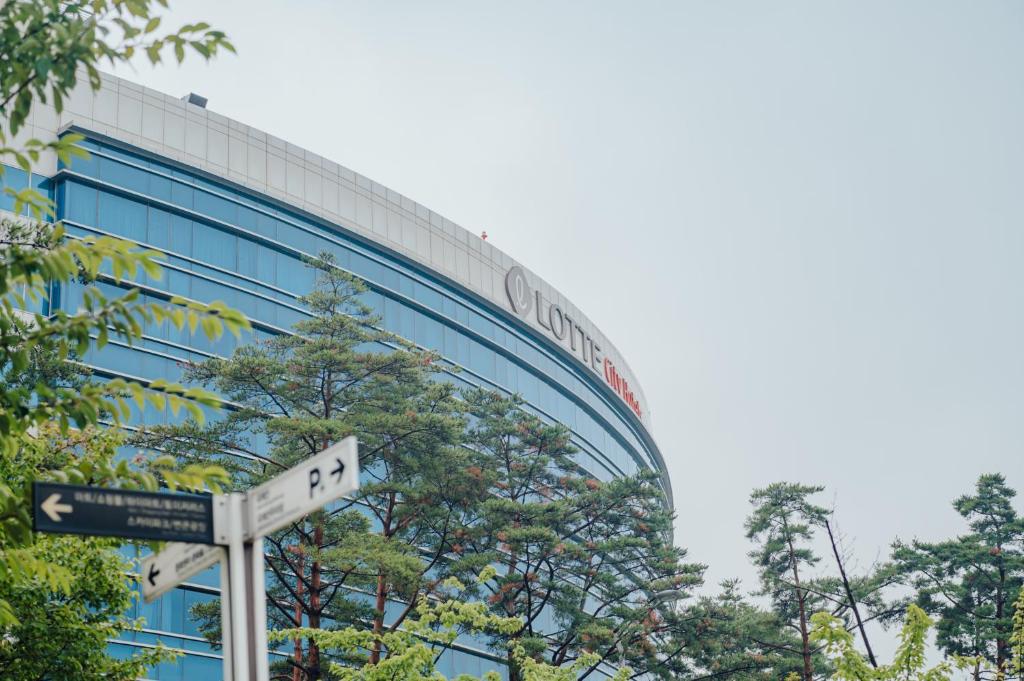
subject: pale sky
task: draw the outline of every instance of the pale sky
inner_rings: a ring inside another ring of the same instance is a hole
[[[1024,5],[1018,1],[596,2],[308,2],[171,0],[179,23],[204,18],[230,34],[240,54],[159,69],[118,70],[119,74],[176,95],[194,91],[209,98],[209,108],[322,154],[430,207],[475,233],[486,229],[493,243],[540,274],[577,304],[621,350],[643,386],[676,493],[677,538],[695,560],[709,563],[709,583],[737,575],[756,588],[742,528],[751,489],[779,479],[823,484],[862,567],[885,553],[893,537],[940,539],[963,529],[949,503],[984,472],[1001,471],[1024,493],[1024,41]]]

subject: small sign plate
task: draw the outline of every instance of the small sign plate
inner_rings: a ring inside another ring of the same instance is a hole
[[[174,541],[213,544],[213,496],[207,495],[149,492],[40,482],[33,484],[33,523],[35,531],[121,537],[147,540]]]
[[[167,545],[164,550],[143,559],[141,566],[140,579],[144,600],[148,603],[194,575],[213,565],[226,556],[225,550],[218,546],[175,542]]]
[[[248,521],[246,525],[246,537],[259,537],[271,533],[345,495],[358,489],[359,480],[358,447],[356,437],[350,436],[309,459],[298,464],[276,477],[247,492]]]

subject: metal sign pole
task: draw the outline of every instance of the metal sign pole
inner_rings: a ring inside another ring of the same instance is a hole
[[[229,592],[232,627],[231,634],[232,670],[234,674],[230,681],[250,681],[249,661],[247,595],[246,591],[247,575],[243,541],[243,495],[233,492],[229,498],[229,516],[230,520],[228,552],[229,582]]]
[[[143,559],[140,580],[144,597],[148,603],[219,560],[221,567],[221,601],[222,643],[225,681],[269,681],[269,667],[263,537],[359,488],[358,441],[350,436],[245,493],[209,495],[138,491],[44,482],[33,482],[33,524],[35,531],[135,538],[171,542],[162,551]]]
[[[266,605],[266,576],[264,562],[264,542],[261,536],[246,545],[246,555],[250,563],[251,600],[250,625],[253,632],[251,665],[255,681],[269,681],[269,662],[267,638]]]
[[[219,562],[221,601],[220,605],[221,617],[221,634],[223,665],[223,681],[233,681],[232,657],[233,651],[232,643],[233,629],[231,618],[231,594],[229,575],[229,560],[225,554]]]

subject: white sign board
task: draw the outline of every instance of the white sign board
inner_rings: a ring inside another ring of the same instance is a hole
[[[343,496],[358,489],[359,480],[358,447],[356,437],[350,436],[309,459],[294,466],[280,475],[247,492],[247,521],[244,533],[247,539],[267,535]]]
[[[140,577],[144,599],[148,603],[204,569],[213,565],[226,555],[222,547],[212,545],[175,542],[168,544],[164,550],[146,557],[142,562]]]

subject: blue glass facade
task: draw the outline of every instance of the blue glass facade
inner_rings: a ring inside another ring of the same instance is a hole
[[[162,158],[92,135],[84,143],[92,157],[61,168],[46,186],[71,236],[107,234],[126,238],[166,253],[166,267],[161,280],[140,280],[144,295],[158,300],[177,295],[204,301],[221,300],[245,313],[253,321],[254,333],[240,342],[282,333],[308,314],[297,299],[313,286],[313,272],[301,262],[302,257],[329,250],[343,267],[367,281],[366,301],[381,316],[383,327],[440,354],[453,369],[446,378],[462,385],[478,385],[521,395],[535,414],[570,427],[581,465],[602,480],[644,469],[660,470],[660,454],[636,418],[593,373],[564,355],[518,318],[386,248],[275,201]],[[157,639],[186,653],[183,661],[154,670],[152,678],[197,681],[220,678],[220,657],[202,639],[186,613],[194,602],[215,598],[217,581],[212,571],[136,613],[147,618],[147,630],[111,644],[115,652],[129,654],[132,646],[153,645]],[[231,353],[237,341],[229,335],[216,342],[178,332],[167,324],[147,326],[144,340],[130,347],[115,342],[83,359],[99,375],[179,381],[183,363]],[[478,674],[493,667],[483,646],[469,645],[444,656],[441,672]],[[82,297],[81,285],[73,283],[62,288],[54,304],[68,310],[76,309]],[[142,416],[149,424],[169,417],[152,409]]]

